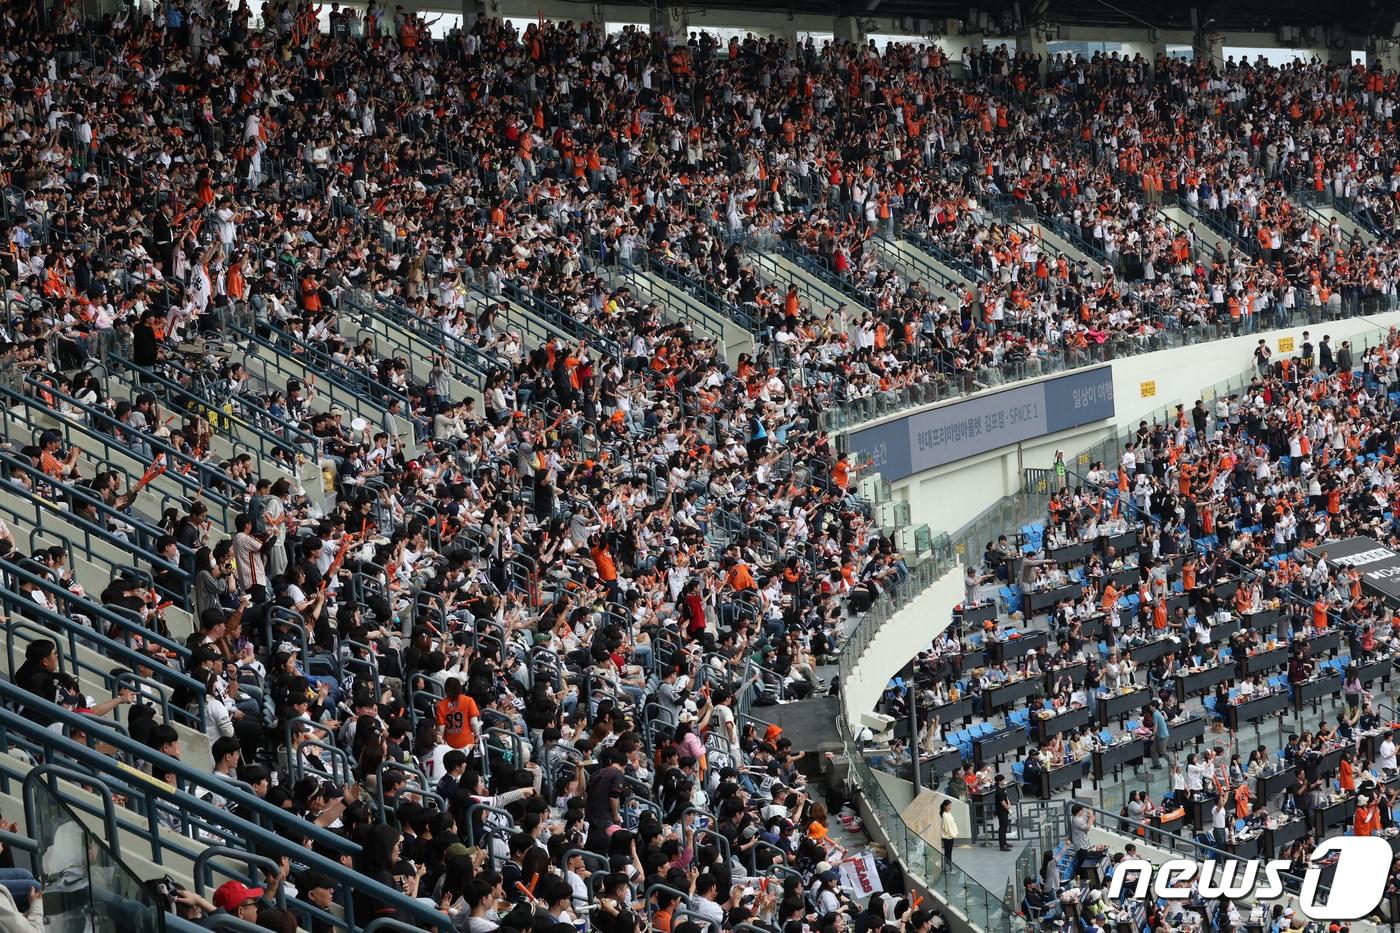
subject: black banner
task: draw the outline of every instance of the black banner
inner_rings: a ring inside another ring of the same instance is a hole
[[[1324,559],[1332,569],[1339,566],[1353,567],[1359,571],[1363,588],[1385,600],[1391,607],[1400,607],[1400,553],[1370,537],[1358,536],[1328,543],[1308,550],[1313,558]]]

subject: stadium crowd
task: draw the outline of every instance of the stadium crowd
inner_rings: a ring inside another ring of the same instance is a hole
[[[141,651],[137,675],[169,667],[190,678],[172,703],[204,730],[209,769],[362,845],[361,872],[446,911],[463,930],[561,928],[583,915],[606,930],[758,924],[775,930],[930,930],[943,920],[900,894],[857,905],[839,888],[831,823],[859,823],[811,794],[787,739],[742,720],[741,709],[819,694],[847,619],[890,595],[911,569],[854,495],[855,471],[820,425],[830,403],[1092,349],[1118,339],[1146,348],[1162,328],[1254,329],[1259,321],[1351,314],[1393,300],[1394,248],[1347,238],[1291,205],[1302,168],[1385,225],[1392,76],[1316,65],[1279,70],[1106,59],[1040,62],[999,52],[957,63],[931,47],[788,46],[777,40],[671,42],[631,29],[607,37],[598,24],[481,22],[437,41],[415,15],[372,7],[361,29],[337,9],[325,34],[311,6],[166,4],[152,20],[125,9],[90,32],[71,8],[44,25],[35,6],[5,2],[0,144],[5,170],[5,375],[19,395],[107,438],[151,468],[139,479],[96,463],[62,428],[9,437],[6,496],[68,503],[67,521],[143,552],[99,594],[83,591],[62,548],[23,553],[24,527],[0,526],[0,550],[22,614],[50,627],[74,619]],[[1117,584],[1096,581],[1135,568],[1148,595],[1164,596],[1177,553],[1186,593],[1288,555],[1247,587],[1249,612],[1288,595],[1321,600],[1319,631],[1345,630],[1353,660],[1386,648],[1390,622],[1294,547],[1387,512],[1390,485],[1387,433],[1395,359],[1328,357],[1283,368],[1224,411],[1145,435],[1115,481],[1058,496],[1047,537],[1069,543],[1154,516],[1125,563],[1113,552],[1089,566],[1090,593],[1055,609],[1056,655],[1001,662],[959,689],[951,635],[926,658],[936,700],[961,698],[1077,660],[1097,607],[1108,656],[1053,691],[1064,710],[1088,706],[1097,685],[1136,682],[1124,655],[1158,629],[1207,647],[1199,604],[1158,622],[1159,597],[1120,611]],[[183,737],[140,686],[97,699],[59,667],[58,643],[32,640],[13,682],[43,699],[100,716],[122,706],[156,777]],[[716,341],[616,280],[617,265],[646,259],[756,322],[757,349],[730,363]],[[229,882],[208,902],[176,892],[182,912],[222,910],[279,929],[278,885],[333,912],[324,878],[283,867],[260,888]],[[853,304],[825,307],[752,263],[744,244],[771,244],[830,277]],[[386,354],[357,330],[356,301],[420,322],[433,357]],[[904,231],[953,259],[967,279],[924,281],[876,241]],[[323,375],[271,384],[226,347],[257,340]],[[1165,190],[1242,238],[1218,251],[1156,209]],[[1081,730],[1067,756],[1058,732],[1019,775],[1029,783],[1092,750],[1095,736]],[[1184,713],[1166,695],[1144,726],[1155,759]],[[199,494],[153,511],[143,488],[178,476]],[[1043,223],[1103,260],[1081,264],[1015,218]],[[357,387],[376,421],[329,401],[333,379]],[[968,769],[963,793],[1005,794],[1006,776]],[[1062,579],[1046,564],[1017,585],[1031,596]],[[255,434],[267,445],[225,454],[221,439]],[[1157,685],[1173,677],[1184,651],[1150,667]],[[1250,629],[1229,647],[1242,656],[1266,643]],[[920,745],[935,754],[949,741],[936,721]],[[475,369],[479,392],[463,396],[453,382]],[[366,893],[356,918],[387,913]]]
[[[912,687],[893,684],[883,701],[888,712],[905,717],[913,690],[923,726],[922,751],[947,793],[970,802],[985,833],[996,831],[1005,848],[1009,820],[999,819],[1008,775],[1026,796],[1052,798],[1069,786],[1122,782],[1121,808],[1100,823],[1117,837],[1092,837],[1094,809],[1076,805],[1069,841],[1030,883],[1023,908],[1044,919],[1083,914],[1085,901],[1109,921],[1126,918],[1131,899],[1108,901],[1104,889],[1127,838],[1151,844],[1179,832],[1214,850],[1287,859],[1300,878],[1318,841],[1341,831],[1400,840],[1395,705],[1389,690],[1400,643],[1400,616],[1363,582],[1358,562],[1374,561],[1400,548],[1395,506],[1395,386],[1400,337],[1394,330],[1360,354],[1305,333],[1292,357],[1259,360],[1249,388],[1141,425],[1116,464],[1093,463],[1083,477],[1067,471],[1050,492],[1045,520],[987,542],[981,561],[969,568],[962,616],[914,661]],[[1281,905],[1253,919],[1196,895],[1182,902],[1148,905],[1149,925],[1199,923],[1222,929],[1253,922],[1288,929]],[[1376,546],[1353,559],[1328,544],[1358,537]],[[909,756],[898,744],[886,767],[905,767]]]

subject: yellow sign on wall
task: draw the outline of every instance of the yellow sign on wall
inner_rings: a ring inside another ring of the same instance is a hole
[[[1289,353],[1294,351],[1295,345],[1295,339],[1292,337],[1280,337],[1278,340],[1278,351],[1281,353]]]
[[[1155,381],[1145,381],[1140,384],[1140,397],[1145,398],[1156,396],[1156,385]]]

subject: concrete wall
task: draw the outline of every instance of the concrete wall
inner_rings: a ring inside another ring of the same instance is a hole
[[[918,651],[926,646],[951,623],[952,609],[963,599],[963,574],[960,567],[954,566],[885,622],[874,635],[843,685],[849,724],[853,733],[860,728],[859,716],[863,713],[873,711],[887,683]]]
[[[892,498],[909,501],[912,520],[915,524],[926,523],[936,532],[959,530],[999,499],[1018,492],[1022,486],[1022,469],[1052,466],[1056,450],[1062,450],[1068,456],[1094,445],[1110,433],[1111,426],[1101,424],[1073,429],[1022,444],[983,454],[912,476],[892,484]]]
[[[1203,391],[1222,380],[1245,372],[1252,365],[1252,353],[1259,339],[1268,339],[1278,359],[1279,340],[1291,338],[1298,344],[1304,331],[1309,331],[1315,344],[1325,335],[1330,335],[1333,348],[1339,347],[1342,340],[1353,340],[1353,346],[1359,348],[1358,337],[1400,324],[1400,312],[1389,312],[1366,318],[1354,318],[1198,344],[1127,359],[1113,363],[1116,417],[1118,425],[1132,426],[1142,417],[1149,417],[1178,400],[1190,407]],[[1155,396],[1144,398],[1141,393],[1142,382],[1155,381]]]
[[[1244,376],[1251,367],[1254,348],[1261,337],[1268,340],[1277,357],[1281,339],[1291,339],[1299,345],[1303,331],[1310,331],[1314,344],[1328,334],[1335,349],[1344,340],[1351,340],[1359,355],[1360,337],[1400,325],[1400,312],[1389,312],[1366,318],[1355,318],[1209,342],[1126,358],[1112,363],[1116,418],[1094,426],[1078,428],[953,463],[892,483],[892,497],[909,502],[913,523],[927,523],[935,532],[956,531],[1000,499],[1021,489],[1021,469],[1051,467],[1056,449],[1070,457],[1146,419],[1150,421],[1180,402],[1189,407],[1222,380]],[[1144,383],[1153,383],[1154,394],[1144,396]],[[884,420],[908,416],[908,411]]]

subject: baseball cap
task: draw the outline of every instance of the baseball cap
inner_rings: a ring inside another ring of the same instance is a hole
[[[213,902],[216,907],[230,912],[234,911],[248,900],[260,898],[264,892],[263,887],[251,887],[237,880],[231,880],[220,886],[214,893]]]

